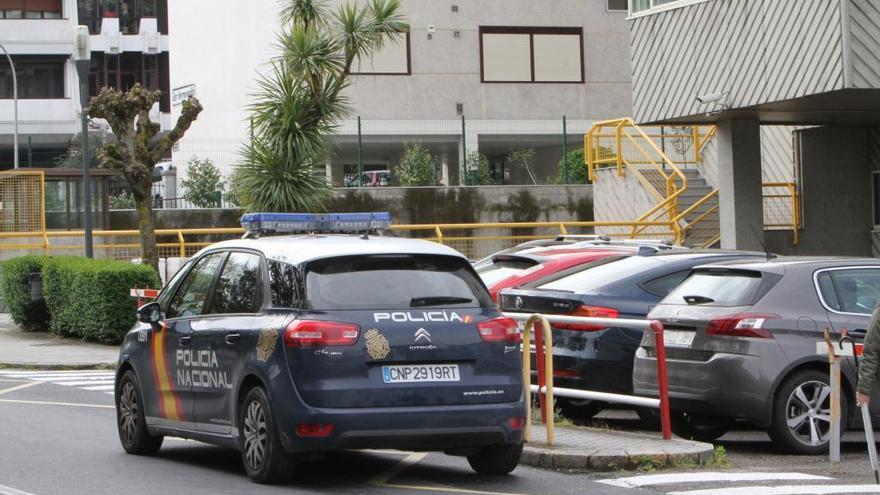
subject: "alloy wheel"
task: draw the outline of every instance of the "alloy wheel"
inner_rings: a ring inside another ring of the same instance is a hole
[[[123,438],[127,444],[131,444],[135,442],[139,415],[139,407],[136,392],[132,382],[126,381],[123,385],[119,402],[119,416],[120,428]]]
[[[830,397],[830,386],[820,381],[809,381],[801,384],[794,389],[788,399],[786,406],[786,421],[791,436],[804,445],[815,446],[821,445],[827,442],[830,436],[831,422]]]
[[[253,400],[248,405],[243,427],[245,458],[250,468],[254,470],[259,470],[263,465],[267,444],[267,429],[265,413],[260,401]]]

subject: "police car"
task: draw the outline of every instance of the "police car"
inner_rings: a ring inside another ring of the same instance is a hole
[[[432,451],[465,456],[475,472],[502,475],[514,470],[521,456],[525,412],[520,351],[521,336],[514,321],[502,316],[466,258],[453,249],[432,242],[363,234],[390,224],[390,215],[378,214],[245,214],[246,238],[212,244],[199,252],[168,282],[156,300],[138,309],[138,321],[122,343],[116,380],[117,425],[123,449],[132,454],[151,455],[160,449],[164,436],[183,437],[239,449],[246,472],[255,482],[283,482],[293,473],[298,456],[342,449],[379,448]]]

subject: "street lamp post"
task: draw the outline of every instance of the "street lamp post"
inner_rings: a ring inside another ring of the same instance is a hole
[[[2,49],[7,59],[11,69],[12,74],[13,86],[14,116],[14,131],[13,135],[14,157],[14,168],[19,169],[19,158],[18,135],[18,103],[17,80],[17,76],[14,64],[12,59],[5,47],[0,43],[0,49]]]
[[[88,76],[91,56],[89,31],[87,26],[79,25],[75,30],[73,45],[73,57],[78,75],[80,85],[81,115],[81,142],[84,213],[84,233],[85,255],[88,259],[93,257],[93,240],[91,202],[91,188],[90,167],[88,143],[88,118],[86,112],[89,94],[88,83]]]

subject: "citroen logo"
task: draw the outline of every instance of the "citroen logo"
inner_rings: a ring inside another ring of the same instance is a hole
[[[423,342],[427,343],[431,343],[431,336],[429,332],[423,328],[421,328],[416,331],[414,335],[416,343]]]
[[[523,305],[523,301],[521,297],[519,296],[517,296],[514,300],[514,308],[517,310],[521,309]]]

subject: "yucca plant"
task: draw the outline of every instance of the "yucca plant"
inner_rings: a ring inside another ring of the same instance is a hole
[[[316,170],[315,164],[322,163],[330,150],[330,136],[341,119],[351,114],[346,97],[342,93],[349,83],[349,70],[356,59],[367,57],[388,42],[397,42],[400,35],[410,28],[401,15],[400,0],[374,0],[362,5],[350,3],[342,5],[332,12],[324,0],[286,0],[281,9],[282,30],[278,37],[280,55],[271,61],[267,73],[258,82],[258,88],[251,106],[254,136],[242,153],[243,162],[233,176],[233,191],[242,207],[248,211],[321,211],[332,197],[330,187]]]

